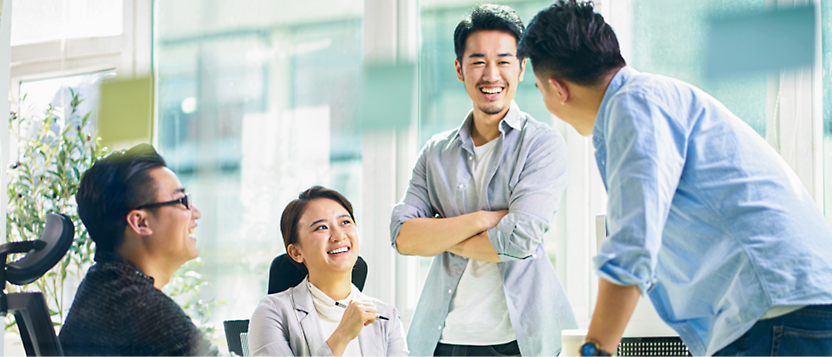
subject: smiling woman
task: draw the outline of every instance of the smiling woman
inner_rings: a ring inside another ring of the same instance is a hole
[[[359,253],[359,237],[351,202],[338,192],[317,185],[303,192],[285,208],[281,218],[281,229],[287,253],[295,263],[304,265],[310,274],[298,286],[263,298],[252,315],[249,331],[249,349],[253,355],[297,355],[371,356],[407,355],[403,328],[397,309],[363,294],[351,282],[351,272]]]

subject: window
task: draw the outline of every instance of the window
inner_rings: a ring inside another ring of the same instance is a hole
[[[158,148],[193,197],[202,214],[196,234],[203,264],[200,270],[209,284],[201,291],[201,299],[221,304],[211,309],[210,325],[221,326],[224,319],[249,319],[258,301],[266,295],[269,263],[285,251],[279,221],[284,207],[302,191],[316,184],[338,190],[353,203],[358,226],[362,228],[362,242],[368,242],[363,230],[364,204],[362,197],[362,136],[357,128],[359,95],[355,88],[361,79],[363,60],[363,2],[324,0],[290,3],[265,1],[218,1],[183,5],[178,1],[156,1],[154,49],[158,96]],[[362,256],[371,249],[362,244]],[[372,271],[374,261],[368,259]]]
[[[825,215],[828,221],[832,224],[832,4],[828,1],[820,1],[821,6],[822,46],[822,95],[823,141],[823,171],[824,193],[823,205]]]
[[[14,20],[11,25],[12,29],[11,46],[74,38],[86,38],[122,35],[123,30],[123,5],[122,1],[96,0],[81,0],[65,1],[43,0],[13,0]]]

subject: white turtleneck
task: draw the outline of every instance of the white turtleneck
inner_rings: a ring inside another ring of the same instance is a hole
[[[338,326],[343,316],[345,309],[335,305],[335,300],[325,294],[307,279],[308,287],[311,293],[320,324],[322,334],[326,340],[331,336]],[[349,342],[344,352],[343,356],[362,356],[360,345],[357,338]],[[351,285],[351,290],[349,295],[344,299],[338,302],[347,305],[353,300],[367,300],[354,285]]]

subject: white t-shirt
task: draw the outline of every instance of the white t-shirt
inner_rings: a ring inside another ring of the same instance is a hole
[[[338,326],[344,313],[345,309],[335,305],[335,301],[320,290],[313,284],[307,280],[308,287],[310,291],[320,324],[320,328],[325,340],[328,340]],[[355,338],[349,342],[344,352],[343,356],[353,356],[360,357],[362,354],[359,341]],[[351,300],[366,300],[354,285],[352,285],[350,295],[339,302],[348,305]]]
[[[440,339],[441,343],[460,345],[491,345],[502,344],[517,340],[510,322],[501,273],[496,263],[487,262],[470,259],[469,260],[452,298],[449,312],[445,320],[445,328]],[[497,141],[496,139],[474,149],[473,179],[480,194],[484,194],[487,189],[487,174]]]

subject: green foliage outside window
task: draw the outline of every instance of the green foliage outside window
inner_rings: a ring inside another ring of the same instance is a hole
[[[46,113],[38,113],[22,116],[12,113],[9,119],[9,127],[18,140],[18,160],[9,168],[8,201],[6,226],[7,242],[38,239],[44,227],[46,216],[50,213],[62,213],[71,219],[75,227],[74,241],[68,252],[57,265],[34,283],[23,286],[7,284],[7,292],[42,291],[54,324],[60,327],[71,305],[76,286],[68,286],[68,278],[76,284],[84,277],[89,267],[93,264],[94,244],[78,215],[75,197],[82,175],[97,160],[110,152],[96,135],[94,125],[90,121],[91,113],[78,114],[78,107],[83,100],[80,95],[70,88],[71,99],[68,114],[59,106],[48,106]],[[216,333],[212,327],[207,325],[210,314],[209,309],[218,303],[199,299],[200,288],[208,283],[196,270],[201,267],[201,260],[195,259],[178,269],[163,291],[169,295],[184,309],[199,327],[210,334]],[[6,317],[6,330],[17,330],[12,315]],[[25,103],[25,94],[18,105],[21,109]],[[12,255],[10,261],[20,258]]]
[[[60,106],[49,106],[45,115],[19,116],[13,112],[9,119],[9,126],[18,138],[18,160],[9,169],[9,183],[7,189],[9,199],[6,224],[7,242],[37,239],[42,232],[48,213],[62,213],[69,216],[75,226],[74,241],[68,252],[57,265],[34,283],[23,286],[7,284],[7,292],[42,291],[56,326],[61,325],[73,297],[63,293],[66,279],[71,276],[80,281],[92,263],[93,243],[78,216],[74,197],[79,185],[82,173],[91,166],[95,159],[104,156],[108,151],[89,129],[90,112],[82,116],[76,111],[82,100],[79,94],[70,89],[72,97],[67,114]],[[11,318],[7,317],[6,329],[15,328]],[[21,109],[25,103],[25,95],[19,104]]]

